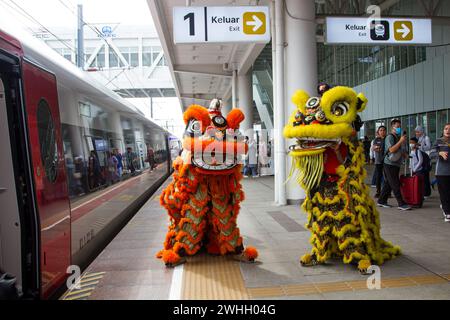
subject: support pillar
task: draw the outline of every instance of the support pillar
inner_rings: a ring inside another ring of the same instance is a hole
[[[284,63],[284,1],[280,0],[275,0],[275,39],[272,39],[272,45],[275,46],[275,65],[274,72],[276,72],[273,91],[275,99],[274,110],[274,149],[275,195],[275,201],[277,205],[286,205],[286,191],[285,187],[286,173],[286,160],[285,140],[282,134],[282,131],[285,124],[284,108],[285,88]]]
[[[278,80],[277,82],[276,55],[276,38],[275,15],[275,0],[272,0],[270,4],[270,10],[271,32],[272,58],[272,77],[273,103],[274,107],[277,103],[277,86]],[[274,129],[269,134],[272,141],[272,146],[273,150],[272,154],[273,168],[274,169],[276,161],[275,150],[273,146],[275,134],[274,136]],[[274,188],[274,200],[275,204],[279,204],[279,190],[278,192],[279,187],[275,183]],[[275,119],[275,109],[273,109],[274,115],[274,121]]]
[[[315,0],[285,0],[284,14],[285,20],[285,31],[287,47],[285,49],[285,63],[284,67],[286,88],[285,93],[285,120],[289,117],[296,108],[291,101],[291,97],[297,89],[301,89],[305,90],[312,96],[317,95],[316,89],[317,83],[317,60],[316,37],[315,4]],[[294,179],[290,179],[286,186],[286,194],[288,203],[298,203],[305,198],[305,193]],[[289,160],[285,173],[289,173],[291,165]],[[287,142],[286,146],[293,144],[293,140]]]
[[[233,70],[232,77],[232,94],[231,98],[232,102],[232,109],[237,108],[237,98],[238,100],[237,93],[237,70]]]
[[[230,99],[232,98],[228,99],[224,101],[223,102],[223,108],[222,112],[225,117],[232,109],[232,99]]]
[[[251,69],[244,75],[240,75],[237,77],[238,89],[238,103],[237,107],[241,109],[245,116],[244,121],[240,124],[240,128],[242,132],[247,131],[245,130],[253,129],[253,100],[252,73]]]

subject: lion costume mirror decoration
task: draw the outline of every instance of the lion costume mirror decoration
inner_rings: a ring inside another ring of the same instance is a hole
[[[289,146],[297,181],[306,190],[306,197],[302,207],[308,215],[307,227],[311,233],[310,242],[313,248],[311,252],[301,257],[300,262],[304,267],[324,263],[331,258],[342,258],[344,263],[356,264],[361,273],[367,273],[367,269],[373,264],[381,265],[385,261],[391,259],[400,254],[400,248],[381,238],[379,214],[369,194],[369,190],[364,181],[366,174],[364,167],[365,162],[363,146],[356,136],[362,124],[358,114],[364,110],[368,101],[362,93],[358,94],[349,87],[338,86],[333,88],[326,87],[322,95],[318,97],[311,97],[304,91],[298,90],[291,99],[297,107],[284,129],[284,137],[296,140],[296,144]]]
[[[169,229],[164,244],[164,249],[157,253],[157,257],[163,260],[167,267],[171,267],[186,262],[186,257],[194,255],[204,248],[209,254],[218,255],[232,254],[242,261],[254,261],[258,254],[255,248],[249,246],[244,250],[243,241],[237,223],[237,218],[240,208],[240,202],[244,200],[244,194],[240,183],[242,167],[238,160],[247,152],[247,146],[239,130],[239,125],[244,119],[244,114],[238,109],[234,109],[225,117],[221,114],[222,100],[214,99],[208,109],[198,105],[192,105],[184,112],[183,117],[186,127],[183,140],[183,153],[173,162],[174,171],[173,180],[162,193],[160,197],[160,203],[168,212],[170,219]]]

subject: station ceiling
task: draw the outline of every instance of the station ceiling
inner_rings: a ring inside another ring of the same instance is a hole
[[[183,110],[192,104],[209,105],[209,101],[214,98],[221,98],[225,101],[231,97],[232,75],[232,69],[237,70],[239,76],[247,72],[266,44],[228,43],[219,44],[215,43],[205,44],[174,44],[173,37],[173,22],[172,15],[173,7],[190,5],[195,6],[240,6],[269,5],[270,1],[241,0],[147,0],[173,79],[176,95],[180,100]]]

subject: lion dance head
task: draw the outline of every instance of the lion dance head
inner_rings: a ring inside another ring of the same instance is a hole
[[[234,109],[225,117],[221,114],[222,105],[222,101],[217,99],[213,99],[208,109],[198,105],[191,105],[186,111],[183,116],[186,127],[183,142],[183,147],[184,151],[183,158],[184,162],[189,162],[197,168],[197,171],[207,175],[228,174],[239,164],[241,158],[247,151],[247,146],[239,130],[239,125],[244,119],[244,115],[240,109]]]
[[[327,150],[341,148],[341,144],[346,143],[355,136],[362,123],[358,114],[364,110],[368,101],[362,93],[358,94],[350,88],[339,86],[326,90],[321,97],[311,97],[303,90],[297,90],[291,100],[297,107],[284,129],[284,137],[292,139],[296,139],[296,143],[289,147],[290,153],[301,173],[299,179],[300,183],[305,189],[309,190],[318,185],[324,169],[324,155]],[[330,162],[327,166],[334,166]]]

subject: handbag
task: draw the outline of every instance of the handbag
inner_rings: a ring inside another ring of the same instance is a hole
[[[73,175],[75,179],[81,179],[82,177],[82,176],[81,172],[75,172]]]

